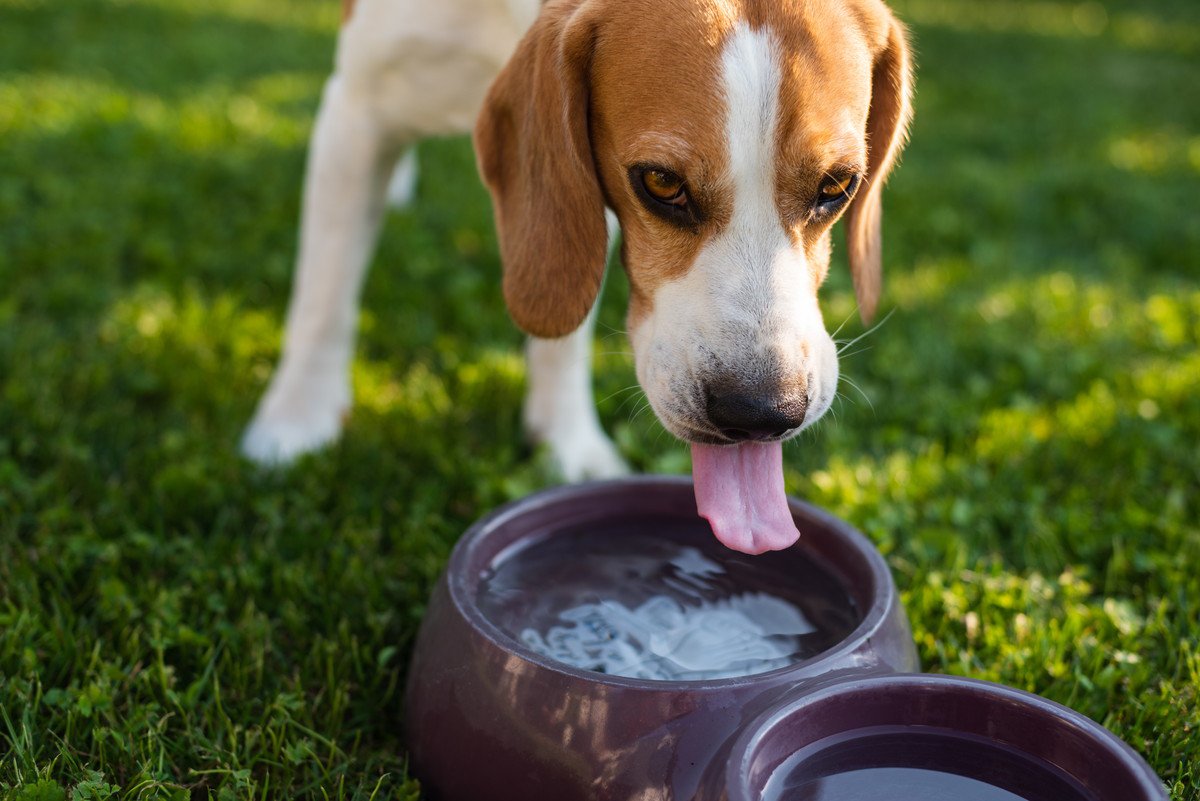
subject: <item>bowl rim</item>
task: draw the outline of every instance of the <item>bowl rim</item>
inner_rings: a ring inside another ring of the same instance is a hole
[[[478,607],[467,570],[474,552],[489,533],[533,511],[587,496],[658,487],[676,491],[686,488],[694,492],[691,476],[643,475],[557,486],[544,489],[502,505],[470,525],[455,546],[446,567],[445,575],[452,605],[472,629],[494,647],[552,673],[602,686],[660,692],[700,692],[726,690],[763,684],[777,685],[789,678],[808,679],[825,673],[821,666],[859,650],[887,624],[899,602],[899,594],[887,564],[872,542],[853,525],[814,505],[789,496],[788,501],[792,515],[827,528],[850,547],[867,568],[871,602],[858,625],[837,644],[809,658],[772,670],[740,677],[684,681],[671,681],[633,678],[598,673],[566,665],[535,652],[491,622]],[[866,660],[852,667],[866,672],[877,666]]]
[[[1119,761],[1123,770],[1134,778],[1145,797],[1129,801],[1169,801],[1166,788],[1150,766],[1131,746],[1105,727],[1083,714],[1045,697],[994,682],[949,674],[909,673],[891,673],[841,678],[821,687],[789,695],[766,710],[742,729],[730,748],[725,771],[725,798],[729,801],[759,801],[760,796],[751,788],[749,776],[756,753],[772,732],[797,713],[843,696],[872,691],[902,692],[916,690],[967,691],[981,694],[998,703],[1029,707],[1079,730],[1106,749],[1108,754]]]

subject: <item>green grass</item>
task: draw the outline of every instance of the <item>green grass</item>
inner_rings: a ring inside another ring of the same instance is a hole
[[[419,205],[390,219],[367,290],[355,379],[358,405],[342,443],[283,474],[263,473],[239,459],[234,445],[275,360],[288,292],[306,135],[332,52],[338,10],[333,0],[0,0],[0,798],[415,798],[398,732],[405,665],[427,595],[457,536],[480,513],[548,482],[543,459],[520,446],[521,342],[501,308],[491,215],[465,140],[425,143]],[[1200,7],[1192,0],[1061,2],[1054,0],[898,0],[895,5],[913,25],[921,63],[914,140],[887,196],[887,323],[843,367],[871,400],[851,390],[819,431],[786,451],[788,489],[858,524],[885,552],[904,594],[925,668],[997,680],[1054,698],[1102,722],[1141,751],[1181,800],[1200,799],[1200,126]],[[635,382],[622,330],[624,278],[613,277],[603,307],[597,383],[604,421],[639,470],[684,472],[688,455],[620,390]],[[849,283],[840,268],[823,294],[827,319],[837,324],[854,309]]]

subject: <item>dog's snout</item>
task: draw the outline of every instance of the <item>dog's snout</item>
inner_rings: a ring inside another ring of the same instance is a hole
[[[721,434],[734,441],[765,440],[780,437],[803,424],[807,410],[807,398],[802,394],[781,399],[768,393],[753,393],[742,390],[726,390],[714,388],[707,391],[706,412],[711,424],[720,430]]]

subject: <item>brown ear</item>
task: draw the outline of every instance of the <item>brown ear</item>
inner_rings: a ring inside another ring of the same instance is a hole
[[[492,195],[503,267],[503,292],[511,317],[520,328],[538,337],[559,337],[574,331],[584,320],[596,298],[605,268],[607,238],[603,198],[594,164],[588,127],[589,71],[595,30],[586,0],[550,0],[489,91],[475,129],[475,147],[481,174]]]
[[[848,244],[848,257],[861,317],[867,323],[875,314],[881,291],[881,242],[882,188],[904,144],[911,115],[912,72],[906,29],[892,18],[885,47],[874,58],[870,106],[867,124],[868,164],[862,187],[846,212],[845,227]]]

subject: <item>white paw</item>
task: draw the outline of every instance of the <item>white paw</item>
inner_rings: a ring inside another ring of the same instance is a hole
[[[549,449],[553,460],[564,480],[574,482],[615,478],[628,475],[631,471],[611,440],[599,429],[570,432],[562,436],[550,436],[543,439]]]
[[[410,205],[415,196],[418,171],[416,152],[414,148],[409,148],[401,157],[394,168],[390,179],[387,191],[388,202],[393,208],[403,209]]]
[[[278,391],[274,385],[266,394],[241,440],[241,453],[256,463],[273,466],[289,464],[304,454],[317,450],[335,441],[339,436],[350,405],[348,390],[318,384],[307,392],[295,387],[290,391]]]

